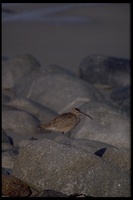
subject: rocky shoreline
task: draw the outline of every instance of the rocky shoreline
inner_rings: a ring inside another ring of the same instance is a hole
[[[2,194],[5,196],[24,196],[31,197],[36,196],[40,197],[55,196],[74,196],[79,195],[95,197],[130,197],[130,167],[131,163],[130,158],[130,125],[130,61],[127,59],[117,58],[101,55],[89,55],[82,60],[79,69],[79,77],[72,72],[57,65],[52,65],[42,66],[36,58],[31,55],[26,54],[8,58],[3,57],[2,66]],[[76,107],[93,117],[93,121],[82,116],[80,124],[72,131],[68,135],[71,147],[66,145],[61,133],[40,131],[37,127],[38,124],[48,122],[59,114],[70,111],[72,107]]]

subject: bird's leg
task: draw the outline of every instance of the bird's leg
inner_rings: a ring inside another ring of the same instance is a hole
[[[66,145],[70,146],[70,144],[66,135],[64,132],[62,132],[63,136],[64,136]]]
[[[63,136],[65,140],[66,145],[67,144],[67,140],[66,136],[64,132],[62,132]]]

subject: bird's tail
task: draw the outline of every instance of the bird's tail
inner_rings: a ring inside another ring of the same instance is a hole
[[[44,125],[41,124],[37,126],[40,130],[44,129]]]

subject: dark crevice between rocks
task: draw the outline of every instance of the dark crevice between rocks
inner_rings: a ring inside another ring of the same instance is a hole
[[[100,157],[102,157],[105,152],[107,148],[103,148],[99,150],[94,153],[96,155]]]

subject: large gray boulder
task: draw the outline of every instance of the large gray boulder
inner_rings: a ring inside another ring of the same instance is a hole
[[[102,142],[94,140],[85,139],[69,138],[68,139],[70,147],[75,148],[81,150],[85,152],[94,154],[109,162],[115,166],[119,167],[124,171],[130,171],[131,169],[131,153],[130,149],[122,148],[118,148],[112,145]],[[32,140],[23,139],[18,145],[19,145],[19,148],[22,148],[29,144],[32,144]],[[64,139],[60,133],[60,136],[56,137],[54,140],[57,142],[62,144],[66,144],[64,141]],[[53,140],[53,139],[49,137],[49,139]]]
[[[3,89],[2,92],[2,103],[3,105],[7,103],[15,98],[15,93],[10,89]]]
[[[117,147],[129,148],[130,150],[130,133],[131,129],[130,122],[130,118],[125,115],[118,109],[114,106],[104,102],[96,101],[91,102],[87,103],[86,103],[79,108],[82,111],[90,115],[93,119],[93,120],[85,116],[81,116],[81,121],[79,125],[72,131],[71,132],[71,137],[75,138],[95,140],[99,141],[113,145]]]
[[[3,129],[2,130],[2,142],[12,144],[12,138],[9,137]]]
[[[13,107],[29,113],[38,118],[38,119],[44,123],[46,123],[50,121],[50,120],[56,116],[57,116],[57,113],[53,111],[47,107],[44,106],[27,98],[19,97],[11,101],[6,104],[6,105],[11,106]]]
[[[108,85],[112,88],[120,86],[130,85],[130,62],[128,59],[124,59],[120,58],[112,57],[101,55],[89,55],[83,59],[80,65],[80,77],[88,82],[92,84],[104,84]]]
[[[2,129],[2,151],[4,151],[11,150],[13,146],[13,139],[7,135],[5,131]]]
[[[25,77],[25,75],[29,74],[30,77],[30,72],[34,69],[40,67],[40,66],[39,62],[32,56],[27,54],[25,55],[19,55],[15,57],[13,57],[9,59],[2,63],[2,89],[11,89],[16,83],[20,81],[20,79]]]
[[[121,171],[120,168],[113,166],[96,155],[79,150],[73,147],[68,146],[57,143],[50,140],[45,139],[41,140],[33,141],[33,143],[21,148],[18,156],[14,164],[13,171],[13,175],[20,179],[36,190],[40,191],[49,189],[58,191],[68,195],[77,193],[97,197],[125,197],[130,196],[130,175],[127,173]]]
[[[113,90],[111,93],[110,97],[113,104],[115,105],[125,113],[130,116],[131,112],[131,87],[129,86],[121,86],[123,87],[119,87]]]
[[[14,107],[7,106],[3,106],[2,117],[2,128],[6,131],[8,130],[13,131],[13,132],[18,134],[19,135],[28,136],[35,134],[37,130],[36,126],[41,122],[34,116],[28,113],[18,109],[12,108]]]
[[[73,76],[66,74],[58,74],[50,73],[46,75],[42,76],[36,76],[35,70],[33,74],[27,79],[25,79],[25,83],[19,84],[19,86],[14,87],[14,89],[17,95],[21,96],[26,97],[43,105],[48,107],[56,112],[64,112],[64,110],[69,109],[72,107],[77,107],[88,101],[97,99],[103,100],[104,98],[102,94],[99,91],[89,84],[82,80]]]

